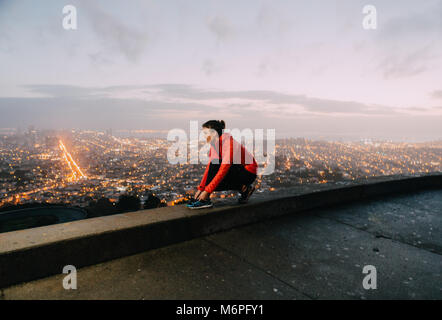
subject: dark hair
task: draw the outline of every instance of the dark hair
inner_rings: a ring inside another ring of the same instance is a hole
[[[222,135],[223,131],[225,128],[225,122],[222,120],[209,120],[202,125],[203,128],[207,128],[215,130],[218,134],[219,138]]]

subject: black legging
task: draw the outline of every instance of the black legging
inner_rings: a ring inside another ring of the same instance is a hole
[[[241,191],[244,185],[249,185],[256,179],[257,175],[246,170],[242,164],[232,164],[229,169],[226,175],[218,185],[215,191],[234,190]],[[206,186],[210,183],[217,173],[220,168],[220,164],[215,164],[211,161],[209,168],[209,170],[206,182]]]

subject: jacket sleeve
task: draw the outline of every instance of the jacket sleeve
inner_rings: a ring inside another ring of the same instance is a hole
[[[206,168],[202,179],[198,187],[198,190],[203,191],[204,191],[207,178],[210,165],[210,158]]]
[[[209,193],[212,193],[223,179],[226,175],[231,165],[232,161],[233,142],[232,139],[228,139],[228,141],[224,141],[222,147],[222,161],[220,165],[220,167],[217,173],[210,183],[206,186],[204,190]]]

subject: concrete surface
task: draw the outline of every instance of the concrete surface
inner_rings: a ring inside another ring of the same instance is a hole
[[[268,220],[157,249],[91,266],[78,269],[78,290],[64,290],[62,285],[63,274],[29,282],[1,290],[1,298],[6,299],[399,299],[442,299],[442,238],[441,234],[442,190],[427,190],[410,194],[385,197],[326,208],[312,210]],[[366,265],[374,265],[377,270],[377,290],[365,290],[362,286],[364,275],[361,269]]]
[[[362,200],[375,196],[414,191],[426,188],[442,188],[442,173],[433,173],[410,176],[386,176],[372,178],[366,181],[350,181],[343,183],[315,185],[306,185],[280,190],[276,193],[256,193],[248,205],[233,204],[229,201],[218,201],[214,208],[194,211],[179,206],[127,213],[4,233],[0,233],[0,288],[56,274],[66,265],[82,267],[196,238],[214,233],[284,215],[298,213],[306,210]]]

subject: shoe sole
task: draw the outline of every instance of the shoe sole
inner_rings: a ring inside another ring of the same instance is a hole
[[[198,209],[209,208],[213,207],[213,204],[209,204],[211,205],[206,205],[195,207],[188,207],[189,209],[194,210]]]
[[[247,195],[248,196],[244,199],[238,202],[241,204],[247,203],[250,197],[253,193],[255,191],[255,187],[252,187],[252,188]]]

